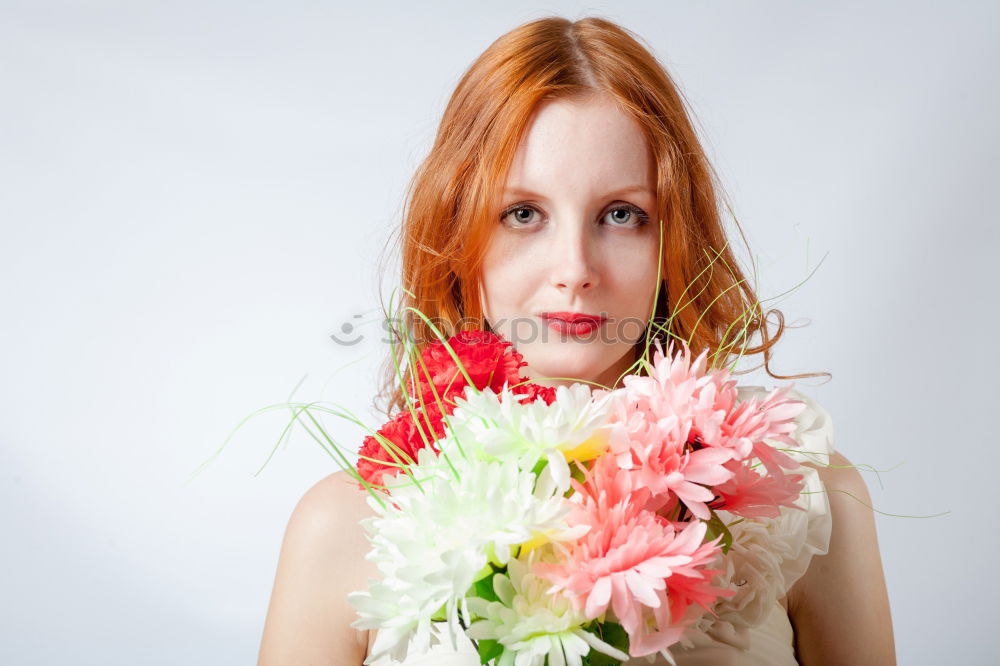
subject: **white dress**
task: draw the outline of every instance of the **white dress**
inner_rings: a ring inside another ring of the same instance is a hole
[[[804,511],[782,507],[781,517],[754,523],[738,523],[731,528],[734,544],[724,565],[714,567],[725,569],[721,583],[746,581],[735,596],[723,600],[715,607],[718,617],[705,616],[696,627],[686,632],[683,641],[668,648],[678,666],[798,666],[794,654],[794,633],[788,615],[779,601],[805,572],[813,556],[827,553],[832,524],[827,494],[817,471],[809,466],[802,466],[794,472],[805,475],[805,487],[797,503]],[[784,451],[800,462],[813,462],[823,467],[834,450],[832,422],[826,410],[805,394],[792,390],[788,396],[806,402],[806,408],[796,417],[797,429],[790,435],[798,443],[794,451]],[[401,662],[386,657],[370,662],[370,666],[480,666],[478,654],[470,641],[462,635],[456,651],[445,641],[422,655],[411,655]],[[659,655],[629,659],[627,666],[659,665],[670,663]],[[760,386],[739,387],[740,400],[755,397],[763,398],[770,391]],[[735,518],[720,512],[727,521]]]

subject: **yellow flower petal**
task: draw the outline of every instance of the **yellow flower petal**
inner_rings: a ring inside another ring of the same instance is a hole
[[[597,428],[591,437],[570,449],[563,449],[561,450],[567,462],[578,461],[583,462],[595,459],[607,452],[609,445],[609,437],[605,428]]]

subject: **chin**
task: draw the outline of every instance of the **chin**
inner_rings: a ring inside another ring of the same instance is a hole
[[[544,362],[532,363],[530,359],[525,358],[535,377],[571,377],[579,380],[594,381],[606,369],[601,363],[596,363],[591,359],[586,358],[587,355],[580,352],[567,351],[566,353],[546,355]],[[563,380],[555,383],[565,383]],[[544,384],[550,381],[543,381]]]

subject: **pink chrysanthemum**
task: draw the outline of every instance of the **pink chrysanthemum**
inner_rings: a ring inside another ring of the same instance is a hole
[[[731,465],[735,473],[732,479],[714,488],[719,499],[710,504],[710,508],[723,509],[729,512],[750,519],[780,517],[780,506],[786,506],[796,510],[802,509],[794,504],[801,494],[804,483],[803,474],[781,473],[777,474],[759,473],[746,464],[739,463]]]
[[[719,552],[718,539],[703,543],[707,525],[700,521],[683,524],[683,529],[644,507],[649,497],[649,489],[635,486],[635,475],[619,467],[612,456],[602,456],[585,473],[584,483],[572,480],[576,493],[571,498],[577,505],[568,520],[569,525],[589,525],[590,529],[578,542],[557,545],[562,555],[560,563],[538,563],[534,572],[553,583],[553,591],[562,590],[590,620],[599,617],[610,608],[630,637],[629,654],[638,657],[656,653],[679,640],[687,626],[699,616],[688,612],[693,603],[708,610],[720,595],[729,596],[733,591],[711,586],[710,581],[719,570],[707,568]]]
[[[648,488],[652,496],[649,509],[673,504],[680,500],[694,516],[707,521],[711,517],[710,508],[729,508],[712,488],[725,485],[730,498],[749,497],[751,489],[742,487],[741,482],[755,482],[753,505],[789,503],[790,480],[784,479],[759,482],[740,468],[749,465],[753,457],[758,458],[772,475],[784,475],[782,467],[794,468],[799,464],[764,441],[770,439],[795,444],[786,434],[795,429],[794,416],[806,407],[803,403],[784,397],[791,387],[776,389],[763,402],[751,401],[739,402],[736,382],[725,368],[706,371],[707,349],[692,361],[687,343],[675,355],[672,341],[668,347],[668,355],[664,355],[657,340],[649,376],[627,376],[612,405],[609,449],[621,468],[633,470],[639,486]],[[774,491],[770,499],[765,492],[768,488]],[[738,473],[740,481],[732,482]]]
[[[783,468],[798,468],[798,462],[763,441],[768,439],[788,444],[794,447],[798,445],[788,434],[796,429],[795,417],[806,408],[806,403],[786,397],[793,387],[785,386],[774,390],[760,402],[755,398],[741,402],[727,414],[722,427],[723,436],[728,440],[728,445],[736,452],[735,459],[745,459],[752,456],[758,458],[769,472],[780,475]]]

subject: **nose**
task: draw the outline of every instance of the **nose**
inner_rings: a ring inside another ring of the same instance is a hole
[[[557,233],[553,236],[554,245],[549,252],[549,259],[552,263],[551,272],[551,283],[558,289],[569,294],[574,294],[578,292],[591,290],[598,284],[598,273],[595,265],[594,240],[587,226],[577,221],[571,221],[557,226]]]

